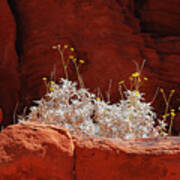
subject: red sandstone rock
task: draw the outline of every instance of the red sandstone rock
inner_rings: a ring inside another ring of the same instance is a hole
[[[179,46],[180,42],[180,38],[171,36],[167,37],[161,38],[154,38],[154,43],[153,45],[155,50],[157,51],[160,58],[160,65],[158,69],[159,79],[159,86],[165,89],[166,91],[166,95],[169,96],[170,90],[175,89],[176,91],[170,103],[170,108],[174,108],[178,112],[177,110],[180,104],[180,78],[180,54],[179,56],[180,50]],[[180,131],[180,120],[177,115],[175,119],[174,128],[174,130],[179,131]],[[161,100],[159,98],[159,103],[160,101],[164,104],[162,101],[162,97]]]
[[[173,89],[179,90],[179,70],[178,55],[173,53],[179,52],[179,39],[166,38],[152,39],[151,35],[145,33],[141,33],[141,29],[144,31],[161,36],[168,35],[179,35],[179,18],[178,14],[179,10],[179,2],[167,0],[160,2],[155,2],[154,0],[140,1],[121,0],[123,1],[98,0],[89,2],[72,0],[64,2],[46,0],[42,2],[33,0],[29,1],[19,0],[13,0],[11,4],[15,13],[18,22],[19,38],[20,60],[22,63],[21,69],[22,73],[21,77],[23,86],[21,94],[21,98],[25,105],[30,105],[34,99],[39,99],[45,92],[45,87],[41,78],[45,76],[50,78],[52,70],[56,67],[56,79],[64,77],[63,68],[58,53],[51,49],[52,45],[59,43],[73,46],[76,50],[74,54],[80,58],[85,59],[86,63],[82,66],[80,70],[86,86],[92,91],[96,88],[100,87],[104,95],[107,90],[109,82],[112,78],[111,100],[116,103],[120,98],[117,86],[118,81],[123,80],[127,80],[129,75],[136,70],[132,60],[136,61],[140,64],[144,58],[147,60],[144,70],[144,75],[149,77],[148,83],[144,84],[142,90],[146,92],[146,97],[147,101],[151,101],[155,93],[157,87],[159,86],[168,90]],[[162,105],[163,99],[159,96],[154,104],[157,112],[161,113],[165,109]],[[70,72],[70,79],[75,80],[77,75],[71,65]],[[177,109],[179,102],[177,95],[172,104]],[[11,100],[11,97],[5,96],[8,104],[17,100]],[[142,26],[139,25],[139,20],[135,17],[134,13],[138,13]],[[8,109],[11,113],[14,108],[4,105],[4,109]],[[11,89],[18,90],[12,85]],[[168,8],[171,13],[167,13]],[[6,73],[2,69],[2,74]],[[18,76],[13,74],[13,78]],[[2,92],[3,95],[8,92]],[[14,32],[14,28],[10,29]],[[16,77],[14,81],[18,81]],[[8,117],[12,116],[12,112]]]
[[[180,137],[167,137],[169,138],[145,139],[135,140],[137,141],[131,140],[126,141],[119,139],[105,139],[101,138],[97,139],[89,138],[83,138],[75,140],[76,148],[76,176],[78,180],[82,180],[86,177],[86,179],[91,180],[102,180],[100,179],[109,180],[118,180],[120,179],[125,180],[129,179],[136,180],[152,180],[156,179],[161,180],[161,179],[166,180],[178,180],[180,177],[180,160],[179,162],[180,154]]]
[[[40,97],[46,89],[42,81],[42,76],[49,76],[53,70],[53,66],[56,66],[56,78],[64,76],[62,65],[57,53],[51,50],[51,45],[59,43],[63,44],[66,43],[76,49],[75,53],[78,57],[86,60],[86,62],[80,70],[86,86],[88,88],[92,91],[98,87],[105,93],[109,84],[110,79],[112,79],[112,86],[111,93],[112,101],[116,101],[119,100],[119,94],[117,86],[118,81],[125,79],[127,80],[129,75],[136,70],[136,68],[133,62],[142,63],[142,59],[151,55],[147,52],[145,57],[142,52],[145,47],[143,39],[140,34],[140,29],[137,25],[137,19],[132,17],[134,16],[126,11],[125,12],[126,2],[121,5],[114,1],[105,0],[105,1],[98,0],[90,3],[73,1],[73,0],[62,3],[50,0],[45,3],[41,3],[40,1],[22,1],[14,0],[14,5],[15,9],[19,16],[19,24],[22,36],[22,50],[21,54],[22,68],[22,72],[24,88],[23,93],[25,97],[31,101]],[[148,91],[148,100],[152,99],[156,88],[156,81],[152,80],[152,84],[144,88]],[[151,69],[145,66],[144,71],[145,75],[155,77],[157,76],[152,74]],[[72,68],[71,75],[71,79],[76,79],[76,74]],[[150,64],[159,59],[148,59],[149,63]]]
[[[179,17],[180,7],[180,1],[178,0],[167,0],[161,1],[151,0],[147,0],[143,2],[141,0],[137,0],[137,3],[139,3],[139,7],[138,5],[137,10],[139,12],[141,21],[144,27],[144,31],[145,30],[154,34],[161,35],[159,36],[176,35],[180,35],[180,30],[179,32],[180,26],[179,22],[180,20],[180,15]]]
[[[0,109],[0,125],[2,123],[3,119],[3,113],[1,107]]]
[[[175,93],[172,98],[170,102],[170,108],[172,108],[176,109],[177,114],[178,112],[178,108],[180,104],[180,85],[179,87],[180,81],[180,54],[179,56],[180,50],[179,46],[180,40],[180,38],[173,36],[157,38],[151,38],[147,35],[143,35],[145,42],[146,46],[150,48],[146,49],[148,50],[144,49],[144,53],[145,55],[147,50],[148,52],[148,58],[152,59],[157,59],[156,61],[152,61],[153,63],[149,67],[153,70],[151,71],[157,75],[157,82],[158,80],[157,86],[162,88],[165,89],[166,95],[168,97],[172,89],[175,89]],[[156,102],[153,106],[157,109],[159,114],[162,114],[165,109],[165,102],[160,94],[157,98]],[[176,115],[173,128],[174,130],[179,132],[180,130],[180,119]]]
[[[20,124],[14,126],[10,126],[1,132],[0,137],[0,180],[14,180],[16,179],[21,180],[44,179],[49,179],[56,180],[54,179],[73,180],[73,173],[74,159],[73,161],[74,146],[72,142],[71,136],[65,129],[53,126],[47,125],[28,123]]]
[[[173,129],[177,132],[179,133],[179,136],[180,134],[179,132],[180,132],[180,113],[179,111],[176,115],[176,117],[173,123]]]
[[[68,131],[61,127],[35,123],[25,122],[24,123],[7,127],[0,134],[0,180],[12,180],[17,179],[21,180],[44,179],[61,179],[66,180],[70,179],[87,180],[118,180],[120,179],[125,180],[129,179],[136,180],[145,180],[143,179],[152,180],[156,179],[161,180],[176,180],[180,179],[180,137],[172,137],[148,139],[130,140],[117,139],[97,138],[71,136]]]
[[[152,71],[157,74],[158,80],[158,86],[165,89],[167,95],[171,89],[175,89],[176,92],[172,99],[170,104],[171,108],[175,108],[176,112],[180,103],[180,85],[179,87],[180,81],[180,62],[179,64],[180,54],[179,56],[180,50],[179,46],[180,42],[180,38],[178,37],[180,33],[179,29],[179,23],[180,17],[178,13],[180,10],[180,2],[177,0],[166,0],[162,2],[160,1],[149,0],[142,2],[137,0],[135,4],[136,8],[136,11],[139,12],[139,17],[141,22],[142,30],[150,33],[155,36],[152,38],[147,36],[143,36],[145,40],[146,47],[154,49],[155,53],[158,58],[159,65],[154,63],[151,67]],[[154,105],[158,111],[163,111],[163,108],[158,108],[158,104],[164,104],[162,98],[158,97],[157,102],[159,103]],[[180,124],[179,118],[177,116],[175,122],[176,125]],[[179,126],[174,126],[174,129],[180,130]]]
[[[6,0],[1,0],[0,3],[0,107],[2,108],[4,115],[4,119],[2,123],[3,125],[7,125],[11,123],[12,123],[13,112],[15,109],[16,103],[18,103],[18,95],[20,87],[19,78],[19,74],[17,69],[18,67],[17,57],[15,48],[16,32],[16,27],[14,19],[8,5]]]

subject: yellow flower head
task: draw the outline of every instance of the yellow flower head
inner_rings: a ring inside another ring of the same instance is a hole
[[[74,58],[72,59],[75,64],[77,60],[77,59],[78,58]]]
[[[60,43],[59,45],[58,43],[57,48],[60,49],[61,47]]]
[[[52,48],[53,49],[57,49],[57,46],[53,45]]]
[[[69,59],[73,59],[74,57],[75,56],[71,55],[70,54]]]
[[[165,118],[166,120],[166,116],[167,117],[171,114],[167,113],[162,116],[164,120]]]
[[[47,77],[43,77],[42,80],[45,81],[47,80]]]
[[[52,84],[50,85],[55,85],[55,82],[53,81],[49,82]]]
[[[125,81],[123,80],[119,82],[118,85],[124,84]]]
[[[81,63],[81,64],[85,63],[85,61],[81,59],[80,58],[79,63]]]
[[[166,119],[166,115],[163,115],[162,118],[165,119]]]
[[[96,100],[99,101],[101,100],[100,97],[97,97]]]
[[[136,72],[132,74],[132,77],[138,77],[140,75],[139,72]]]
[[[160,88],[160,92],[163,93],[164,93],[164,89],[162,88]]]
[[[174,93],[176,91],[173,89],[172,88],[171,93]]]
[[[139,91],[135,91],[135,95],[138,96],[140,95],[140,92]]]
[[[50,91],[53,92],[54,90],[54,88],[52,87],[50,87]]]
[[[175,113],[175,112],[171,111],[173,112],[170,113],[173,118],[176,114]]]
[[[68,45],[64,45],[64,48],[67,49],[68,47]]]
[[[144,80],[147,81],[149,79],[146,77],[144,77]]]
[[[73,53],[74,49],[74,48],[70,48],[70,49]]]

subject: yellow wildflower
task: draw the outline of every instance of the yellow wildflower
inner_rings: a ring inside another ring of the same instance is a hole
[[[101,100],[100,97],[97,97],[96,100],[99,101]]]
[[[67,49],[68,47],[68,45],[64,45],[64,48]]]
[[[57,49],[57,46],[53,45],[52,48],[53,49]]]
[[[43,77],[42,80],[45,81],[47,80],[47,77]]]
[[[74,57],[75,56],[71,55],[70,54],[69,59],[73,59]]]
[[[60,49],[61,47],[60,43],[59,45],[58,43],[57,48]]]
[[[124,84],[125,81],[123,80],[118,83],[119,85]]]
[[[144,77],[144,80],[147,81],[149,79],[146,77]]]
[[[138,96],[140,95],[140,92],[139,91],[135,91],[135,95]]]
[[[171,114],[167,113],[162,116],[164,120],[165,118],[166,120],[166,116],[167,117]]]
[[[170,113],[173,118],[176,114],[175,113],[175,112],[171,111],[171,113]]]
[[[77,61],[77,58],[74,58],[72,59],[74,63]]]
[[[50,90],[51,92],[55,90],[54,89],[53,87],[50,87]]]
[[[162,88],[160,88],[160,92],[163,93],[164,93],[164,89]]]
[[[73,53],[74,49],[74,48],[70,48],[70,49]]]
[[[78,61],[82,64],[86,62],[85,61],[81,59]]]
[[[56,83],[53,81],[49,82],[53,85]]]
[[[138,77],[140,75],[139,72],[136,72],[132,74],[132,77]]]

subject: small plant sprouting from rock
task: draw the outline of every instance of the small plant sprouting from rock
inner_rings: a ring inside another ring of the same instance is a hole
[[[167,97],[165,92],[164,89],[161,88],[160,91],[162,94],[163,98],[165,102],[165,111],[163,116],[162,116],[164,121],[167,121],[167,118],[171,119],[170,120],[170,122],[168,130],[168,135],[172,135],[172,133],[173,121],[176,115],[175,110],[176,109],[170,109],[169,111],[169,107],[170,103],[172,97],[175,92],[175,90],[173,89],[171,90],[169,96]]]
[[[80,87],[83,88],[85,87],[84,84],[82,77],[80,74],[79,69],[79,64],[83,64],[86,62],[82,59],[78,59],[72,54],[75,50],[75,49],[71,47],[70,46],[70,49],[68,45],[61,46],[63,45],[57,44],[59,45],[54,45],[52,48],[52,49],[57,50],[60,55],[60,56],[64,70],[65,76],[68,81],[69,79],[68,66],[71,61],[72,61],[75,67],[76,72],[78,79]],[[69,50],[70,51],[70,55],[66,58],[65,58],[64,54],[65,50]]]
[[[147,77],[141,79],[141,73],[144,65],[129,77],[130,83],[130,88],[128,89],[124,81],[119,81],[119,88],[121,99],[117,104],[111,104],[102,100],[94,94],[89,92],[82,83],[82,79],[80,75],[77,63],[77,59],[71,54],[67,62],[65,60],[61,45],[57,45],[52,48],[57,49],[60,54],[66,78],[67,79],[61,78],[59,84],[52,81],[48,83],[46,78],[43,79],[47,88],[47,92],[45,96],[38,101],[34,101],[38,104],[30,108],[30,113],[26,117],[22,117],[18,120],[20,122],[25,120],[57,125],[66,127],[72,134],[100,137],[119,138],[131,139],[144,138],[163,136],[167,135],[166,130],[167,125],[165,119],[158,120],[158,125],[155,126],[155,121],[157,117],[150,103],[146,103],[143,97],[144,95],[139,89],[143,81],[148,81]],[[77,87],[77,83],[68,80],[68,61],[73,60],[78,78],[79,82],[81,85],[79,89]],[[121,91],[123,86],[126,91]],[[68,46],[62,46],[67,50]],[[70,48],[71,51],[74,51],[74,48]],[[85,60],[81,60],[83,64]]]

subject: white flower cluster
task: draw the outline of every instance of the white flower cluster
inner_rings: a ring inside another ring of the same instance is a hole
[[[165,131],[167,124],[162,120],[158,120],[159,124],[155,127],[155,123],[156,115],[152,110],[150,103],[142,102],[144,101],[142,93],[137,93],[137,91],[133,91],[127,90],[125,93],[125,99],[120,101],[120,102],[112,105],[96,98],[95,94],[89,93],[87,89],[82,88],[77,90],[77,84],[65,79],[61,79],[59,84],[55,84],[51,85],[54,91],[47,93],[45,97],[38,101],[34,101],[39,105],[30,108],[30,114],[24,118],[20,118],[19,122],[26,120],[31,121],[36,121],[49,124],[53,124],[63,126],[69,130],[72,134],[79,135],[87,135],[99,137],[122,138],[128,139],[133,138],[143,138],[154,137],[162,135],[167,135]]]

